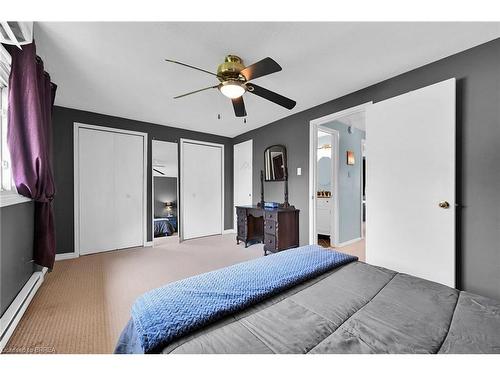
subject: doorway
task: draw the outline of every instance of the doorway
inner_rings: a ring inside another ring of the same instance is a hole
[[[178,147],[177,143],[156,140],[152,140],[152,176],[153,180],[152,187],[152,194],[153,200],[152,211],[153,215],[152,220],[152,227],[154,244],[163,243],[165,238],[178,238]]]
[[[362,142],[365,138],[365,111],[370,102],[362,105],[311,121],[310,134],[310,215],[309,219],[310,243],[317,244],[326,247],[341,248],[341,251],[358,256],[361,260],[365,260],[364,227],[364,195],[363,160]]]
[[[316,173],[316,234],[317,243],[324,247],[329,247],[335,245],[338,241],[338,235],[337,220],[334,207],[338,204],[338,200],[333,197],[338,197],[338,186],[337,182],[338,174],[338,131],[328,128],[319,126],[317,134],[317,145],[316,152],[317,156]]]

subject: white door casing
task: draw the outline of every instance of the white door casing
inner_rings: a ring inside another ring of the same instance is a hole
[[[368,263],[389,268],[450,286],[455,288],[455,78],[445,81],[383,101],[368,107],[366,113],[367,141],[366,156],[366,211],[366,259]],[[449,202],[449,209],[438,207],[441,201]]]
[[[223,194],[224,164],[223,166],[224,145],[218,144],[181,139],[181,174],[180,178],[181,192],[180,198],[181,202],[181,236],[183,240],[223,233]]]
[[[249,140],[244,142],[234,145],[233,152],[233,192],[234,206],[247,205],[253,204],[252,193],[253,186],[252,185],[253,151],[253,140]],[[234,212],[234,224],[233,228],[237,230],[236,219],[237,221],[236,210],[233,206]]]

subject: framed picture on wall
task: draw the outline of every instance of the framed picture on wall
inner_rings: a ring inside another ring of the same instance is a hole
[[[347,165],[354,165],[355,163],[355,158],[354,151],[348,150],[347,153]]]

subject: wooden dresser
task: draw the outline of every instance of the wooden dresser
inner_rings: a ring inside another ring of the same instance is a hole
[[[264,209],[258,206],[236,206],[237,220],[237,235],[236,237],[237,243],[244,240],[246,248],[249,244],[256,243],[264,243],[264,256],[269,252],[276,252],[299,246],[299,210],[294,208],[286,208]]]

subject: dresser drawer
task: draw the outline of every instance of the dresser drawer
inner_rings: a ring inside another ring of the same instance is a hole
[[[237,220],[238,225],[246,225],[247,220],[246,216],[239,216],[238,215]]]
[[[276,247],[276,238],[275,236],[268,233],[265,233],[264,238],[264,246],[265,250],[271,251],[275,251]]]
[[[265,220],[268,221],[277,221],[278,217],[278,212],[276,211],[271,211],[265,210],[264,215]]]
[[[241,218],[239,217],[245,218],[246,216],[246,210],[243,208],[236,208],[236,213],[238,218]]]
[[[274,235],[276,235],[276,231],[278,223],[276,221],[270,220],[265,220],[264,223],[264,232],[267,233]]]
[[[238,224],[237,233],[238,236],[242,237],[246,237],[247,235],[247,228],[246,224]]]

